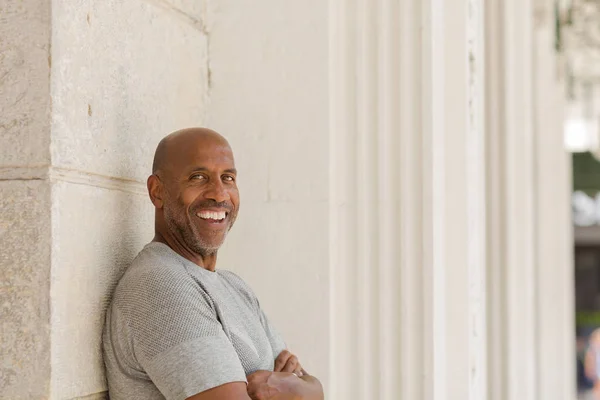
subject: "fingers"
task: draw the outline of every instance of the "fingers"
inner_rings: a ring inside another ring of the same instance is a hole
[[[284,367],[283,367],[281,372],[296,372],[297,370],[301,370],[301,367],[299,363],[298,359],[295,355],[291,355],[293,356],[289,357]]]
[[[284,350],[277,358],[275,362],[274,372],[284,372],[293,373],[299,377],[304,375],[302,367],[299,362],[298,358],[290,352],[288,350]]]
[[[275,362],[274,368],[274,372],[281,372],[287,363],[288,359],[292,356],[292,353],[287,350],[283,350],[276,359]]]

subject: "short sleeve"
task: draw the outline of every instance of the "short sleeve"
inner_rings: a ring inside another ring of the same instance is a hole
[[[190,276],[180,271],[166,272],[150,273],[142,275],[131,290],[125,292],[118,305],[127,321],[132,336],[133,354],[138,363],[167,400],[183,400],[196,394],[230,382],[246,381],[245,373],[235,349],[223,330],[209,296],[204,291]]]

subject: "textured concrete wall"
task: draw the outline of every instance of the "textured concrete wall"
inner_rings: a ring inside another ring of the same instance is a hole
[[[180,127],[204,125],[208,95],[208,37],[204,29],[205,3],[200,1],[135,0],[130,2],[80,0],[42,3],[30,1],[4,2],[0,5],[0,152],[0,314],[2,325],[0,348],[0,399],[46,399],[102,398],[105,387],[100,341],[105,309],[114,284],[132,258],[152,236],[153,211],[145,190],[145,178],[149,175],[154,147],[165,134]]]
[[[55,1],[52,9],[53,37],[52,55],[53,63],[52,89],[53,115],[51,151],[56,182],[52,192],[53,227],[52,254],[52,399],[69,399],[105,391],[100,335],[106,306],[118,277],[142,246],[152,238],[153,209],[145,191],[145,180],[149,173],[155,146],[166,133],[182,127],[202,125],[206,111],[208,76],[207,37],[204,31],[202,3],[154,1],[87,1],[73,2]]]
[[[59,181],[53,184],[52,199],[53,210],[52,277],[51,297],[52,301],[52,330],[51,334],[52,362],[52,397],[56,399],[68,399],[105,390],[100,332],[104,322],[104,312],[116,283],[122,272],[143,246],[152,239],[153,209],[145,194],[100,187],[97,181],[89,185],[75,184],[71,182]]]
[[[301,362],[327,385],[329,360],[328,342],[329,322],[329,210],[328,206],[329,190],[328,27],[328,1],[283,2],[278,0],[261,1],[260,6],[249,0],[221,0],[211,3],[209,27],[210,39],[211,91],[209,125],[228,136],[235,150],[241,197],[240,216],[228,239],[219,261],[220,267],[234,270],[246,279],[254,289],[267,313],[283,334],[291,350],[299,355]]]
[[[44,7],[30,1],[2,6],[0,82],[5,96],[1,99],[0,174],[3,203],[0,236],[3,247],[1,299],[3,315],[1,397],[70,399],[101,396],[105,388],[100,342],[103,314],[115,283],[130,260],[151,237],[153,213],[144,186],[157,140],[172,130],[193,125],[209,125],[226,134],[234,145],[242,178],[243,213],[224,250],[220,267],[233,269],[247,278],[262,300],[264,307],[308,368],[326,380],[328,316],[327,299],[327,201],[328,197],[327,98],[327,7],[325,3],[285,5],[273,0],[256,7],[253,2],[168,0],[102,1],[54,1]],[[32,242],[40,250],[31,255]],[[268,16],[259,10],[270,9]]]
[[[166,132],[202,123],[207,90],[207,38],[200,25],[181,17],[180,11],[164,8],[139,0],[125,2],[116,0],[98,1],[87,0],[75,2],[56,1],[53,10],[53,42],[52,51],[53,65],[52,88],[53,107],[52,150],[53,165],[108,176],[144,181],[149,172],[151,156],[158,141]]]
[[[50,109],[51,105],[49,96],[50,84],[50,4],[32,0],[17,1],[3,1],[0,5],[0,90],[2,94],[0,101],[0,167],[6,172],[7,167],[25,167],[47,165],[50,157],[49,146]]]
[[[49,300],[50,282],[50,233],[51,229],[50,212],[50,188],[48,182],[40,180],[15,181],[0,181],[0,353],[0,399],[35,399],[46,398],[50,384],[50,304]]]
[[[0,7],[0,108],[0,399],[33,399],[46,397],[50,384],[50,305],[49,301],[51,232],[49,183],[35,176],[49,163],[50,91],[49,49],[50,45],[50,4],[31,0],[15,2],[1,2]]]

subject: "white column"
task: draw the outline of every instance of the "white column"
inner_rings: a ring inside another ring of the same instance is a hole
[[[570,258],[572,242],[569,212],[570,176],[570,159],[563,149],[562,136],[562,99],[564,95],[557,73],[557,58],[554,48],[553,1],[508,1],[486,3],[486,111],[488,140],[487,151],[488,315],[488,400],[542,399],[574,399],[573,277],[572,264]]]
[[[331,0],[331,174],[331,344],[330,393],[333,399],[481,399],[485,388],[485,271],[483,85],[482,2],[457,0],[407,1],[382,0],[378,2]]]
[[[505,289],[505,333],[507,361],[507,400],[538,399],[537,384],[536,342],[538,335],[536,324],[536,297],[535,220],[535,147],[533,126],[532,43],[533,26],[532,21],[532,0],[506,0],[502,12],[503,17],[504,73],[504,96],[501,104],[504,110],[504,138],[503,171],[505,190],[503,196],[505,215]]]
[[[489,382],[488,395],[491,400],[537,399],[536,323],[535,210],[534,150],[532,93],[532,1],[507,0],[501,3],[489,1],[486,5],[486,33],[487,57],[486,62],[488,140],[488,257],[487,261],[489,273],[488,285],[489,345],[488,359]]]
[[[564,149],[563,139],[564,107],[566,99],[565,86],[566,77],[559,74],[560,59],[555,47],[554,1],[540,0],[535,3],[534,58],[534,117],[536,172],[536,257],[537,305],[536,320],[537,324],[538,398],[546,400],[575,399],[575,365],[574,270],[572,257],[573,247],[570,197],[572,189],[571,154]]]
[[[485,74],[486,88],[486,130],[487,134],[486,149],[487,168],[486,173],[487,199],[486,219],[487,227],[487,255],[486,259],[487,271],[487,328],[488,349],[487,353],[488,369],[488,400],[505,400],[507,395],[507,380],[505,344],[503,332],[505,328],[504,299],[505,276],[504,271],[505,259],[504,248],[504,233],[505,229],[502,194],[504,190],[502,169],[504,164],[502,160],[503,151],[504,121],[501,113],[504,87],[503,68],[503,52],[501,38],[502,34],[501,7],[501,2],[486,2],[485,18],[486,60]]]

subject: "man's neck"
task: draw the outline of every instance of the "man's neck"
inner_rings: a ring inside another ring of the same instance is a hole
[[[153,241],[162,243],[168,246],[179,255],[206,270],[214,272],[216,267],[217,255],[216,250],[214,253],[203,255],[195,252],[189,249],[179,241],[172,237],[171,235],[163,234],[156,232]]]

